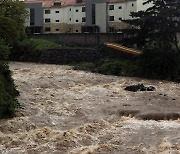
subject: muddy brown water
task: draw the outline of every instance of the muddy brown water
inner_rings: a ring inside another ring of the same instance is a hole
[[[180,84],[166,81],[148,80],[136,78],[108,76],[80,71],[74,70],[69,66],[40,64],[29,63],[11,62],[10,67],[12,71],[15,82],[21,94],[18,99],[23,108],[18,110],[16,118],[5,120],[0,120],[0,153],[5,154],[142,154],[180,154],[180,121],[179,117],[180,111]],[[150,92],[145,91],[137,92],[124,91],[125,86],[142,83],[146,86],[151,85],[156,87],[156,91]]]

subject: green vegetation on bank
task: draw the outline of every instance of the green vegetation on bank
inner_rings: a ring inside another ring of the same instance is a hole
[[[14,45],[17,40],[22,40],[25,36],[25,32],[24,23],[27,13],[24,3],[17,0],[5,0],[0,3],[0,118],[6,118],[13,117],[15,114],[15,110],[19,105],[19,104],[16,98],[19,94],[19,92],[17,91],[13,81],[11,72],[9,69],[7,60],[8,60],[10,49]]]
[[[161,79],[175,81],[180,81],[180,56],[175,53],[171,53],[159,52],[156,51],[152,52],[145,51],[136,61],[133,61],[125,59],[119,58],[121,59],[113,59],[105,58],[98,62],[84,62],[76,64],[74,64],[74,69],[78,69],[88,71],[99,73],[107,75],[126,76],[132,76],[149,78],[154,79]]]
[[[51,40],[42,39],[32,38],[28,38],[23,40],[17,43],[15,48],[17,48],[14,50],[29,51],[31,52],[36,51],[41,51],[51,49],[93,49],[93,48],[81,46],[76,45],[72,44],[63,44],[63,45]]]
[[[31,38],[29,39],[25,39],[22,41],[17,43],[16,50],[29,51],[41,51],[49,49],[52,49],[61,48],[61,45],[58,44],[52,41],[41,39],[37,39]]]
[[[9,46],[5,45],[4,41],[0,40],[0,118],[6,118],[13,117],[15,114],[15,107],[17,107],[19,105],[17,100],[16,97],[17,97],[19,93],[18,92],[15,88],[15,86],[13,80],[11,76],[11,72],[9,69],[8,65],[6,61],[8,57],[9,52],[10,52],[8,47]]]
[[[161,79],[169,80],[174,81],[180,81],[180,54],[172,50],[171,52],[165,52],[158,49],[145,49],[143,53],[139,58],[138,66],[139,72],[139,76],[150,78]]]
[[[132,19],[124,21],[126,22],[134,27],[133,29],[124,31],[126,35],[127,33],[130,37],[124,43],[127,45],[137,46],[143,53],[139,58],[139,75],[145,77],[163,79],[176,80],[180,81],[180,50],[178,42],[177,35],[179,33],[180,27],[179,13],[180,7],[180,0],[164,0],[160,1],[154,0],[145,0],[144,3],[146,5],[150,3],[153,4],[147,10],[136,12],[131,12]]]
[[[135,58],[131,58],[127,55],[121,57],[121,53],[119,56],[119,51],[112,51],[104,46],[96,50],[90,54],[86,50],[90,48],[82,48],[75,45],[67,46],[69,45],[60,45],[55,42],[47,40],[30,38],[23,41],[19,42],[11,56],[13,60],[48,63],[57,64],[64,64],[73,65],[75,69],[79,69],[108,75],[125,76],[136,76],[148,78],[161,79],[179,81],[180,75],[180,63],[179,65],[180,58],[179,54],[172,49],[171,52],[164,52],[160,50],[155,46],[151,45],[147,46],[143,54]]]
[[[122,58],[118,59],[108,58],[104,58],[97,62],[86,62],[75,64],[74,69],[78,69],[83,70],[90,71],[107,75],[125,76],[133,76],[137,75],[137,65],[135,61],[132,62],[132,61],[125,59]]]

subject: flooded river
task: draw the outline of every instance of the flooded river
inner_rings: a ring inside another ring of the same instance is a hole
[[[17,116],[12,119],[0,120],[0,153],[5,154],[142,154],[180,154],[180,148],[180,84],[166,81],[148,80],[135,78],[108,76],[81,71],[73,70],[71,66],[53,65],[28,63],[12,62],[10,65],[17,88],[21,94],[18,99],[22,106],[17,112]],[[124,90],[125,86],[142,83],[146,86],[151,85],[155,87],[157,91],[147,92],[130,92]]]

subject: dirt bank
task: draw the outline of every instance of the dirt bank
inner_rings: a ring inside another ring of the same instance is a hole
[[[53,65],[26,63],[18,63],[12,62],[10,65],[17,86],[22,96],[18,98],[23,108],[17,112],[17,118],[6,120],[0,120],[0,152],[4,154],[22,154],[26,153],[31,154],[67,154],[65,153],[74,154],[138,154],[142,153],[147,154],[165,154],[167,153],[176,154],[180,153],[180,120],[178,119],[180,112],[180,84],[162,81],[153,81],[136,78],[129,78],[108,76],[72,70],[72,67],[68,66]],[[127,85],[142,83],[146,86],[151,85],[156,86],[156,91],[150,92],[132,92],[123,90]]]

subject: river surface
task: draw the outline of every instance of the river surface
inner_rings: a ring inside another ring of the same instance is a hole
[[[17,111],[17,116],[12,119],[0,120],[0,153],[5,154],[180,154],[180,84],[171,82],[154,80],[148,80],[137,78],[108,76],[82,71],[73,70],[71,66],[11,62],[10,65],[17,87],[21,95],[17,98],[23,107]],[[153,85],[157,91],[147,92],[132,92],[124,90],[125,86],[142,83],[146,86]]]

